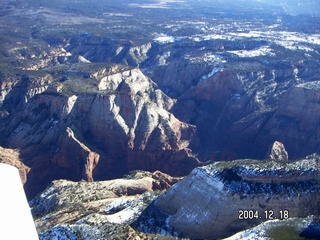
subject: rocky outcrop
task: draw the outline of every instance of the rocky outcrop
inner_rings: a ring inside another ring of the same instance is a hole
[[[319,212],[319,187],[318,183],[319,173],[319,156],[311,156],[305,159],[289,163],[270,161],[242,160],[227,162],[219,162],[193,170],[191,174],[179,182],[158,198],[140,217],[133,226],[147,232],[165,232],[166,234],[197,239],[218,239],[229,236],[237,232],[270,219],[285,219],[293,217],[305,217]]]
[[[5,145],[15,148],[20,148],[25,161],[31,168],[30,181],[26,186],[27,190],[33,189],[33,194],[43,188],[49,181],[60,178],[65,178],[73,180],[82,180],[105,179],[113,177],[119,177],[133,169],[160,170],[175,175],[186,175],[195,167],[201,164],[193,154],[190,148],[197,145],[197,135],[195,126],[179,121],[170,111],[174,101],[157,88],[155,84],[138,69],[124,70],[120,69],[107,71],[99,71],[92,75],[95,81],[100,81],[97,90],[93,88],[91,93],[86,92],[75,95],[67,96],[65,86],[67,85],[75,90],[80,91],[78,83],[66,81],[60,93],[48,91],[37,95],[20,107],[20,111],[13,113],[7,120],[7,124],[2,127],[5,137]]]
[[[51,239],[55,236],[71,236],[67,239],[76,239],[77,234],[91,239],[106,238],[113,238],[130,239],[134,236],[139,239],[139,236],[145,239],[149,239],[147,235],[138,232],[128,225],[136,220],[140,214],[161,191],[170,187],[172,183],[177,182],[180,178],[175,178],[158,171],[153,173],[140,171],[136,171],[128,175],[123,179],[118,179],[107,181],[87,182],[83,181],[79,182],[73,182],[65,180],[58,180],[53,182],[45,191],[30,202],[35,219],[36,226],[39,233],[40,239]]]
[[[286,151],[284,146],[281,142],[275,141],[271,147],[267,157],[268,159],[278,161],[288,161],[288,155],[287,151]]]

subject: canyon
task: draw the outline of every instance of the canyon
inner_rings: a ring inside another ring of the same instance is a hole
[[[302,2],[298,0],[299,9],[287,2],[251,1],[252,5],[244,7],[242,0],[233,2],[183,1],[161,1],[131,2],[124,0],[118,2],[93,0],[89,2],[85,0],[64,2],[60,0],[39,2],[6,0],[1,7],[0,28],[0,162],[18,167],[28,199],[35,210],[41,202],[37,199],[53,186],[58,195],[63,194],[64,184],[72,192],[77,181],[84,188],[96,189],[95,194],[102,191],[98,185],[106,181],[122,182],[122,178],[135,171],[143,171],[147,179],[137,180],[123,193],[108,192],[107,199],[129,194],[132,202],[141,201],[130,195],[151,194],[131,222],[125,224],[125,232],[140,231],[132,234],[165,234],[193,238],[214,236],[213,238],[227,237],[250,226],[245,221],[227,229],[223,227],[232,223],[220,220],[222,232],[212,233],[209,226],[217,214],[214,209],[201,210],[209,220],[198,226],[199,219],[187,217],[201,213],[186,213],[185,209],[173,208],[185,200],[184,192],[193,192],[191,196],[202,196],[200,189],[209,188],[226,202],[234,202],[247,206],[251,204],[237,195],[229,196],[219,181],[251,182],[247,184],[266,184],[264,179],[276,178],[285,173],[280,171],[271,177],[266,169],[288,166],[288,175],[295,171],[289,166],[302,166],[296,178],[273,180],[280,186],[290,183],[297,195],[301,193],[301,199],[293,197],[291,208],[295,218],[318,214],[317,204],[310,203],[310,210],[300,214],[296,208],[297,203],[309,198],[318,199],[318,188],[312,194],[305,189],[295,188],[303,183],[312,189],[318,174],[299,180],[299,175],[309,174],[308,163],[317,170],[319,147],[320,64],[319,60],[320,42],[318,5],[312,1]],[[284,193],[258,193],[244,197],[262,203],[265,194],[271,194],[270,207],[288,203]],[[138,225],[138,218],[158,213],[171,218],[169,227],[156,219],[157,226],[142,227],[143,219]],[[185,178],[168,190],[173,182],[156,187],[152,173],[168,174],[167,178]],[[261,177],[237,176],[240,165],[244,167],[256,165],[266,176]],[[217,179],[217,171],[228,171],[235,180]],[[78,220],[82,217],[78,208],[73,212]],[[179,222],[181,218],[190,219],[190,225]],[[80,226],[69,226],[63,229],[75,231]],[[39,225],[42,230],[44,219],[39,219]],[[119,234],[124,229],[120,227],[115,230]],[[207,203],[218,204],[212,198]],[[94,213],[91,207],[86,214]],[[232,170],[223,169],[224,164]]]

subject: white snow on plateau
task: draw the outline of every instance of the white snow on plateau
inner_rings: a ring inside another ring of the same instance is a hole
[[[256,41],[266,41],[272,43],[255,49],[249,50],[243,49],[228,51],[227,52],[237,55],[239,57],[275,56],[276,52],[273,48],[273,44],[283,47],[289,50],[299,50],[307,52],[315,52],[313,46],[320,45],[320,34],[309,34],[298,32],[292,32],[277,30],[277,25],[272,25],[271,27],[265,26],[265,29],[248,30],[250,24],[244,25],[234,25],[230,24],[230,26],[226,25],[221,26],[219,25],[213,27],[203,22],[195,22],[203,34],[196,34],[192,36],[177,36],[173,37],[163,33],[158,33],[153,41],[163,44],[171,43],[184,40],[189,40],[196,42],[220,40],[235,41],[241,40]],[[180,25],[175,25],[165,26],[165,28],[171,28],[178,29],[185,25],[194,25],[195,23],[189,22],[181,22]]]
[[[307,52],[311,52],[315,51],[312,47],[312,45],[320,45],[320,34],[308,34],[296,32],[277,31],[276,29],[268,28],[264,31],[241,31],[241,27],[239,30],[233,31],[229,29],[218,29],[210,28],[206,30],[203,30],[204,34],[197,34],[191,37],[187,38],[191,40],[197,42],[213,40],[222,40],[235,41],[243,39],[247,39],[251,41],[261,41],[265,40],[273,43],[283,47],[290,50],[299,50]],[[240,57],[245,57],[270,56],[276,55],[271,46],[263,46],[259,48],[251,50],[240,50],[228,51],[231,53],[235,54]]]
[[[197,35],[192,37],[194,41],[208,40],[221,39],[226,39],[233,40],[241,38],[255,38],[263,40],[263,39],[268,40],[273,40],[277,43],[282,43],[282,44],[295,42],[298,43],[309,43],[313,44],[320,45],[320,34],[310,34],[312,35],[296,32],[291,32],[271,30],[265,31],[259,31],[237,32],[230,32],[218,33],[214,33],[213,29],[213,33],[204,35]]]
[[[145,4],[132,3],[128,5],[135,7],[143,8],[158,9],[156,8],[165,9],[173,7],[169,4],[174,3],[183,3],[186,1],[182,0],[157,0],[155,3]]]
[[[162,44],[170,43],[175,42],[175,38],[171,36],[163,35],[165,34],[160,34],[159,36],[154,39],[154,41],[159,43]]]
[[[272,49],[266,46],[264,46],[262,47],[257,49],[251,50],[244,50],[228,51],[230,53],[237,55],[239,57],[251,57],[264,56],[268,55],[269,56],[274,56],[275,54]]]
[[[306,89],[319,91],[320,89],[320,81],[314,81],[312,82],[308,82],[297,85],[297,87],[304,88]]]
[[[132,209],[127,208],[119,212],[112,215],[110,215],[106,216],[106,220],[107,218],[109,222],[113,223],[122,224],[132,219],[137,215],[139,214],[139,208],[130,208]]]

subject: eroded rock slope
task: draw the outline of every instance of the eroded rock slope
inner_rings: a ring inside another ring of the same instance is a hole
[[[13,148],[20,148],[24,160],[31,168],[29,175],[31,187],[35,193],[35,186],[41,188],[51,180],[61,178],[76,180],[84,179],[90,181],[94,179],[105,179],[123,175],[132,169],[160,170],[176,175],[186,175],[201,162],[194,156],[190,147],[198,145],[196,127],[180,121],[169,111],[174,102],[160,90],[156,88],[155,84],[138,69],[121,70],[110,74],[105,68],[92,74],[92,78],[97,82],[98,88],[91,92],[83,92],[77,95],[71,95],[73,89],[82,86],[74,85],[69,86],[71,90],[64,86],[60,89],[53,86],[21,105],[20,110],[13,113],[7,119],[7,123],[3,128],[5,135],[4,143]]]
[[[107,181],[87,182],[73,182],[65,180],[59,180],[55,181],[44,191],[34,199],[30,203],[40,239],[77,239],[81,238],[88,239],[153,239],[151,235],[141,233],[129,226],[141,213],[161,192],[177,182],[180,178],[174,178],[159,171],[153,173],[140,171],[129,174],[125,178]]]
[[[240,160],[228,162],[219,162],[193,170],[191,174],[176,184],[154,201],[133,225],[142,231],[149,232],[163,232],[167,234],[195,239],[220,239],[226,237],[270,219],[286,219],[296,217],[303,217],[319,214],[319,156],[311,156],[305,159],[289,163],[283,162],[248,160]],[[250,217],[247,212],[251,212]]]

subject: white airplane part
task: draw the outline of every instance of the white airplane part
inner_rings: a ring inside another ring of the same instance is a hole
[[[12,166],[6,164],[0,163],[0,239],[15,240],[39,240],[38,236],[27,199],[20,178],[18,169]]]

